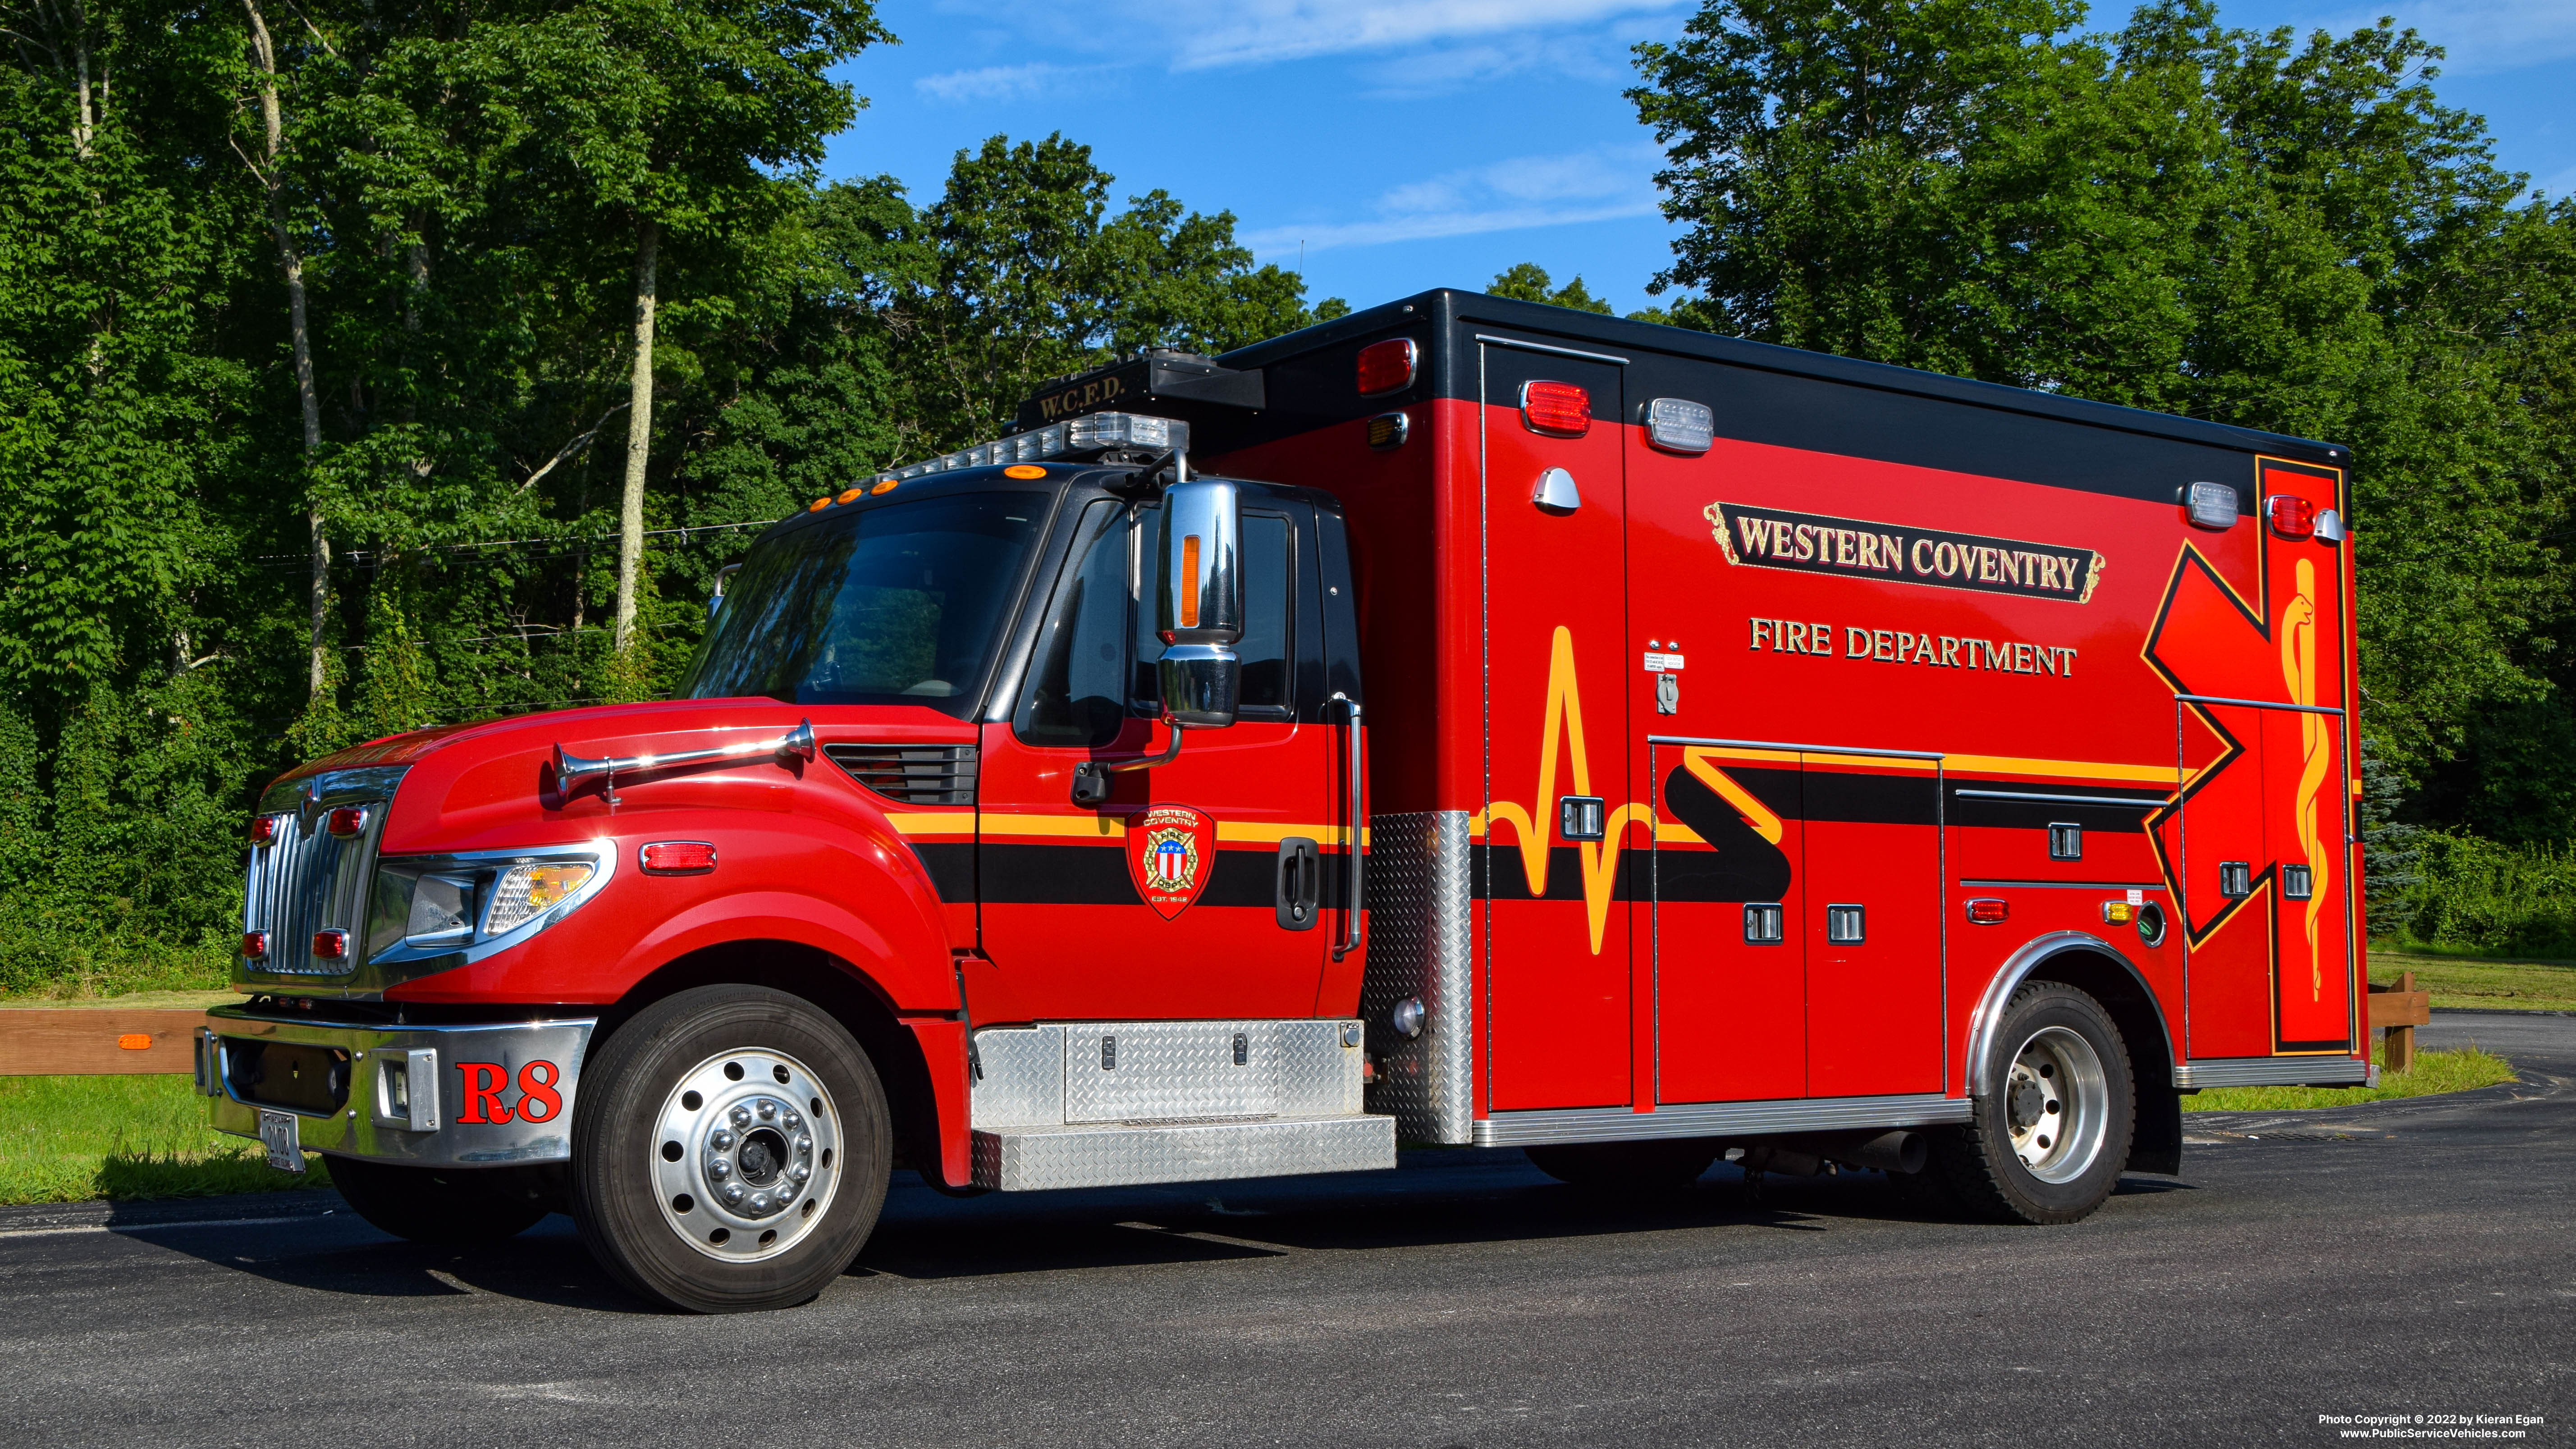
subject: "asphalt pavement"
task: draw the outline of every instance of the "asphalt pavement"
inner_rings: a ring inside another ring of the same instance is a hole
[[[2443,1014],[2421,1035],[2428,1046],[2478,1039],[2523,1069],[2517,1082],[2455,1097],[2322,1112],[2194,1117],[2181,1178],[2134,1177],[2088,1222],[2059,1229],[1973,1225],[1926,1216],[1876,1174],[1747,1185],[1723,1166],[1678,1196],[1606,1201],[1551,1182],[1510,1151],[1409,1151],[1395,1173],[1169,1188],[943,1199],[904,1175],[861,1262],[812,1305],[775,1314],[700,1319],[644,1311],[597,1272],[560,1216],[496,1251],[460,1255],[386,1239],[325,1193],[0,1212],[0,1443],[83,1444],[801,1446],[1491,1446],[1529,1444],[2300,1444],[2337,1440],[2333,1414],[2539,1417],[2519,1443],[2576,1443],[2576,1018]]]

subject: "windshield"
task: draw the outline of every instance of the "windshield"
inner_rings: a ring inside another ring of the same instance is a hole
[[[1049,494],[1015,492],[964,495],[867,509],[843,525],[802,529],[755,549],[733,581],[679,695],[688,698],[766,696],[790,703],[907,703],[963,715],[996,647],[1004,610],[1043,522]]]

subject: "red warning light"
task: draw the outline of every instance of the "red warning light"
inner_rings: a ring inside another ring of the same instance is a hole
[[[1522,385],[1522,410],[1526,424],[1535,431],[1562,436],[1580,436],[1587,433],[1591,420],[1588,391],[1577,385],[1555,381],[1533,380]]]
[[[1372,396],[1409,387],[1415,379],[1419,349],[1411,338],[1393,338],[1372,344],[1359,352],[1357,362],[1357,391],[1364,396]]]
[[[2302,539],[2314,536],[2316,520],[2316,507],[2310,500],[2294,495],[2274,495],[2267,500],[2267,514],[2274,529],[2284,537]]]

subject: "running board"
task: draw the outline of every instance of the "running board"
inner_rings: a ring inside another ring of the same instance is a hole
[[[2283,1086],[2356,1086],[2368,1083],[2368,1065],[2357,1058],[2341,1056],[2298,1057],[2294,1056],[2195,1060],[2173,1068],[2172,1086],[2183,1091],[2222,1087],[2278,1085]]]
[[[1969,1121],[1970,1101],[1933,1094],[1901,1095],[1666,1105],[1645,1114],[1626,1107],[1501,1112],[1474,1122],[1474,1143],[1482,1147],[1668,1138],[1762,1136],[1782,1133],[1881,1127],[1912,1127]]]
[[[1393,1169],[1396,1165],[1395,1119],[1388,1116],[1346,1116],[1135,1125],[1088,1125],[973,1132],[972,1143],[973,1180],[977,1186],[1006,1191],[1038,1190],[1218,1180],[1253,1177]]]

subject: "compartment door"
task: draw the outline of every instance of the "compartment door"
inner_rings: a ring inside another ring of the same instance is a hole
[[[1649,750],[1659,821],[1650,877],[1649,943],[1654,967],[1657,1097],[1666,1103],[1788,1099],[1806,1095],[1808,935],[1798,927],[1810,910],[1801,869],[1805,826],[1801,774],[1796,754],[1662,744]]]
[[[1802,756],[1805,935],[1807,940],[1807,1095],[1837,1097],[1942,1091],[1943,931],[1939,773],[1933,760],[1809,753]]]
[[[1622,1105],[1651,1100],[1651,1084],[1639,1082],[1630,956],[1629,859],[1643,866],[1650,815],[1629,793],[1623,542],[1622,369],[1612,361],[1481,343],[1481,479],[1484,521],[1486,808],[1480,862],[1486,917],[1488,1108],[1498,1110]],[[1582,388],[1591,418],[1580,434],[1533,427],[1521,411],[1525,393],[1541,384]],[[1569,839],[1561,830],[1560,804],[1567,796],[1600,798],[1601,839]],[[1557,469],[1556,493],[1542,507],[1541,482]]]

